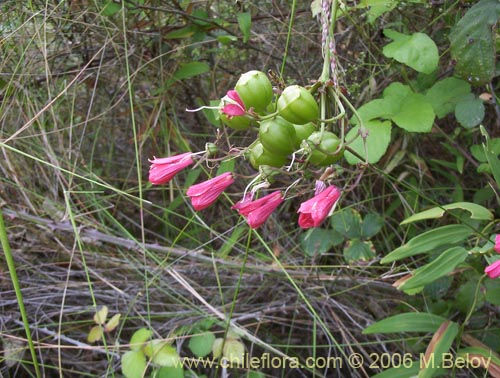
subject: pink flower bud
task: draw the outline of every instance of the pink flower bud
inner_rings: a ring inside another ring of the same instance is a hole
[[[192,153],[189,152],[165,158],[155,158],[149,161],[151,165],[149,172],[149,180],[152,184],[157,185],[165,184],[172,180],[176,174],[190,165],[193,164]]]
[[[223,113],[230,117],[235,116],[243,116],[246,112],[245,106],[239,95],[236,90],[229,90],[226,95],[223,99],[224,106],[222,109],[222,113]]]
[[[299,215],[298,223],[301,228],[305,228],[318,227],[329,214],[331,210],[338,200],[342,192],[335,186],[330,186],[312,198],[302,203],[298,211]]]
[[[278,206],[283,202],[283,197],[281,191],[275,191],[263,197],[253,201],[247,197],[232,206],[232,209],[236,209],[240,215],[244,216],[251,228],[255,229],[261,226]]]
[[[198,211],[206,208],[213,204],[226,188],[234,182],[231,172],[226,172],[216,177],[195,185],[193,185],[188,189],[186,194],[191,198],[192,206]]]
[[[494,251],[498,253],[500,253],[500,234],[497,234],[495,237],[495,242]]]
[[[485,273],[492,279],[494,279],[500,277],[500,260],[498,260],[496,261],[485,268]]]

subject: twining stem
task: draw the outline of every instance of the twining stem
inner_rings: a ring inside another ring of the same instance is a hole
[[[0,210],[0,240],[9,271],[16,296],[21,316],[25,330],[27,340],[30,351],[35,372],[37,378],[41,378],[41,372],[38,364],[37,357],[32,337],[28,317],[24,305],[23,298],[18,279],[14,260],[11,251],[3,216],[3,212]]]

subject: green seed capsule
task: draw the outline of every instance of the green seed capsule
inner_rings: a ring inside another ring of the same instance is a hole
[[[251,148],[249,152],[246,156],[250,163],[255,169],[259,169],[260,166],[265,165],[276,167],[281,167],[285,164],[287,160],[286,156],[277,155],[273,154],[265,149],[262,143],[258,142]]]
[[[285,156],[293,152],[296,147],[296,134],[294,126],[281,117],[278,117],[260,122],[259,133],[259,140],[265,148],[267,150],[273,154]]]
[[[337,149],[341,142],[339,138],[333,133],[328,131],[323,132],[322,136],[320,130],[311,134],[307,140],[305,141],[312,150],[308,161],[312,164],[319,166],[326,166],[331,164],[339,160],[343,157],[344,151],[342,150],[334,155],[330,155],[323,152],[334,153]]]
[[[318,119],[319,115],[319,108],[317,102],[309,91],[303,87],[297,85],[293,85],[284,89],[284,90],[277,102],[277,108],[280,115],[288,121],[294,124],[298,124],[302,125]]]
[[[260,71],[252,70],[241,75],[235,87],[235,89],[238,93],[241,99],[245,105],[246,109],[254,108],[254,110],[258,112],[265,111],[272,99],[273,93],[272,85],[266,74]]]

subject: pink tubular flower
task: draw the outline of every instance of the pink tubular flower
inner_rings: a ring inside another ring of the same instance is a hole
[[[268,218],[271,214],[283,201],[283,197],[281,191],[276,191],[254,201],[245,198],[232,206],[232,209],[236,209],[240,215],[244,216],[251,228],[255,229],[261,226]]]
[[[196,211],[202,210],[213,204],[224,190],[234,182],[231,172],[226,172],[214,178],[192,186],[188,189],[186,194],[191,198],[192,205]]]
[[[500,234],[497,234],[495,237],[495,242],[494,251],[498,253],[500,253]]]
[[[500,260],[498,260],[493,263],[485,268],[485,273],[492,279],[494,279],[500,277]]]
[[[149,172],[149,180],[152,184],[157,185],[165,184],[172,180],[176,174],[190,165],[194,163],[191,157],[192,153],[189,152],[165,158],[155,158],[149,161],[151,165]]]
[[[223,113],[230,117],[235,116],[243,116],[246,112],[245,106],[239,95],[236,90],[229,90],[224,98],[223,97],[224,106],[222,109],[222,113]]]
[[[306,229],[304,228],[318,227],[329,214],[331,210],[341,195],[341,191],[335,186],[329,186],[321,192],[310,199],[302,203],[298,211],[300,213],[298,222],[300,227]]]

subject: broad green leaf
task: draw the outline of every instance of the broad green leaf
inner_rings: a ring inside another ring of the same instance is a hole
[[[472,128],[479,125],[483,121],[485,114],[485,110],[484,105],[481,99],[473,97],[457,103],[455,110],[455,116],[458,122],[464,127],[468,128]]]
[[[194,355],[198,357],[204,357],[211,353],[212,351],[213,344],[215,340],[215,336],[212,332],[208,331],[201,334],[195,335],[190,338],[188,345],[189,348]]]
[[[165,341],[158,339],[149,342],[143,349],[145,354],[152,359],[152,362],[160,366],[181,366],[180,358],[178,354],[176,349],[171,345]]]
[[[127,351],[121,358],[121,364],[122,372],[126,378],[143,378],[144,374],[147,367],[147,361],[145,355],[140,351]]]
[[[457,23],[451,30],[449,35],[451,56],[456,62],[454,73],[458,76],[474,85],[479,86],[488,83],[496,74],[496,56],[494,38],[494,25],[497,23],[500,16],[500,2],[497,0],[481,0],[473,6],[467,12]]]
[[[485,296],[484,291],[481,290],[477,291],[477,280],[469,280],[461,286],[459,290],[455,292],[455,296],[454,307],[459,310],[464,314],[468,314],[472,310],[476,310],[484,305]]]
[[[359,239],[352,239],[347,242],[344,248],[343,252],[345,260],[349,263],[361,261],[369,261],[375,257],[375,253],[373,243],[370,241],[362,241]]]
[[[403,225],[422,220],[441,218],[445,213],[446,211],[450,210],[459,209],[469,211],[471,219],[482,220],[492,220],[494,216],[488,209],[482,206],[469,202],[458,202],[439,207],[435,207],[415,214],[406,219],[399,224]]]
[[[300,240],[301,246],[305,253],[309,256],[314,256],[323,254],[327,252],[334,246],[342,243],[344,239],[343,236],[336,231],[335,230],[318,228],[311,228],[300,236]]]
[[[497,186],[500,187],[500,161],[497,155],[494,151],[493,146],[491,142],[488,134],[486,130],[483,126],[480,126],[481,133],[485,138],[485,143],[483,143],[484,152],[492,173],[495,179]]]
[[[250,38],[251,24],[252,22],[251,17],[251,13],[249,12],[245,12],[243,13],[239,13],[237,16],[238,24],[241,31],[243,35],[243,41],[244,43],[248,42],[249,38]]]
[[[414,237],[405,244],[399,247],[390,253],[381,260],[382,264],[388,263],[421,253],[431,253],[438,247],[456,244],[468,238],[474,232],[471,228],[467,226],[459,224],[452,224],[432,229]]]
[[[361,238],[361,217],[358,212],[351,208],[347,208],[336,213],[331,218],[331,224],[334,230],[341,234],[345,237],[350,239],[353,238]]]
[[[464,95],[470,94],[471,89],[470,84],[463,80],[451,77],[449,77],[435,83],[425,94],[427,101],[432,105],[434,112],[438,118],[442,118],[455,110],[456,105],[460,102]]]
[[[217,41],[223,44],[223,45],[227,45],[231,43],[232,42],[237,41],[238,38],[235,36],[227,34],[221,34],[216,37]]]
[[[429,344],[424,357],[421,361],[421,369],[418,375],[418,378],[429,378],[435,375],[440,369],[443,361],[455,339],[459,331],[459,327],[458,324],[450,321],[447,321],[441,325],[434,335]]]
[[[383,14],[392,10],[396,7],[399,1],[397,0],[361,0],[361,1],[357,8],[368,8],[367,14],[368,14],[367,20],[371,25],[379,17]]]
[[[406,35],[390,29],[385,29],[384,34],[394,41],[383,47],[383,54],[388,57],[393,58],[399,62],[405,64],[419,72],[430,74],[436,69],[439,61],[439,53],[436,45],[430,37],[423,33],[415,33],[411,35]]]
[[[375,99],[363,105],[357,110],[358,114],[364,123],[377,118],[384,119],[389,119],[393,116],[394,112],[394,108],[392,103],[383,99]],[[352,117],[351,121],[353,125],[359,125],[358,117]]]
[[[173,31],[166,34],[161,37],[164,39],[179,39],[191,37],[198,29],[195,25],[189,25],[189,26],[179,29]]]
[[[143,344],[147,342],[151,337],[153,333],[153,331],[147,328],[141,328],[134,332],[134,333],[131,338],[130,342],[130,346],[131,350],[137,351],[141,349],[143,346]]]
[[[377,234],[383,226],[385,222],[383,217],[377,214],[372,213],[365,216],[362,223],[361,234],[362,238],[368,239]]]
[[[413,277],[404,282],[398,289],[405,291],[417,288],[422,287],[452,272],[456,266],[465,261],[468,255],[468,251],[462,247],[453,247],[446,250],[440,254],[437,258],[415,270],[413,273]]]
[[[416,93],[412,93],[406,97],[398,113],[393,116],[392,119],[398,126],[410,132],[427,132],[431,131],[435,116],[432,106],[426,99],[424,95]]]
[[[412,332],[421,332],[425,333],[430,332],[435,332],[446,319],[446,318],[433,314],[420,312],[412,312],[395,315],[372,324],[363,330],[362,334],[376,334],[380,333],[384,334],[389,333]]]
[[[367,158],[368,163],[375,163],[380,160],[387,150],[391,139],[391,124],[388,120],[383,122],[376,120],[372,120],[364,123],[365,131],[368,134],[364,143],[361,135],[348,146],[360,155]],[[349,164],[356,164],[360,162],[360,159],[348,151],[346,151],[344,155]],[[347,135],[347,140],[350,140],[359,134],[360,127],[356,126],[349,131]]]
[[[383,371],[383,372],[373,375],[372,378],[413,378],[417,375],[420,368],[419,360],[412,361],[411,366],[406,366],[404,365],[400,367],[394,367]]]

